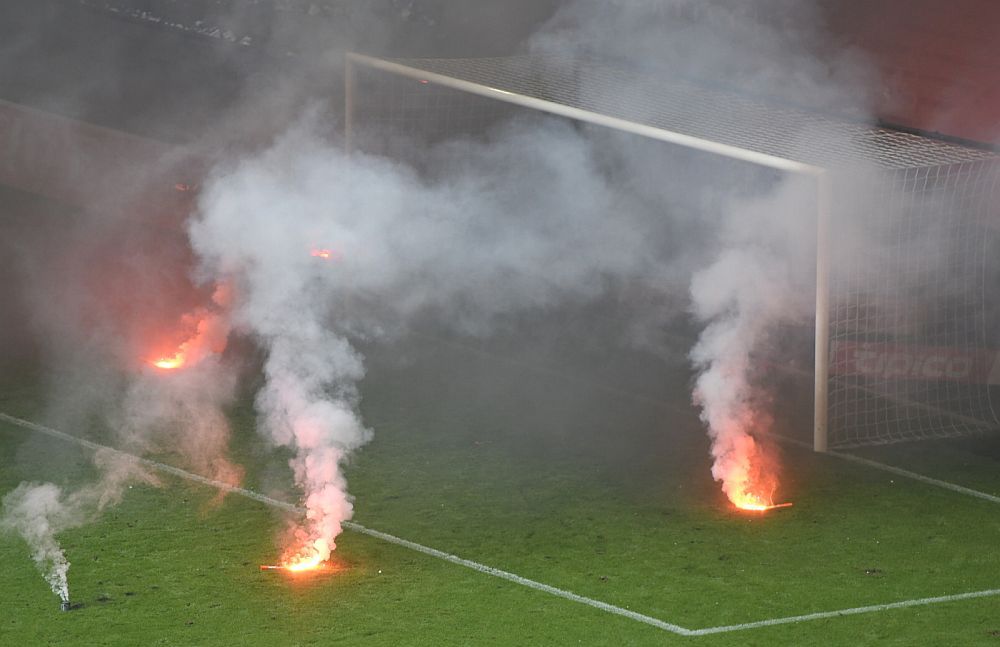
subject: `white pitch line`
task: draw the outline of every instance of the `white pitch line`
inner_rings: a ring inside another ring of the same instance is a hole
[[[532,589],[598,609],[605,612],[621,616],[680,635],[692,635],[692,631],[683,627],[549,585],[410,541],[348,521],[342,524],[345,528],[430,556]],[[186,471],[170,465],[135,456],[119,450],[83,439],[49,427],[0,412],[0,419],[15,425],[83,446],[94,451],[109,451],[162,472],[249,498],[273,507],[298,514],[305,514],[306,510],[293,504],[275,499],[248,489],[235,486]]]
[[[353,522],[346,522],[343,526],[362,533],[431,556],[530,588],[572,601],[590,606],[603,611],[625,617],[666,631],[685,636],[696,635],[692,630],[639,613],[567,591],[505,571],[462,558],[397,537],[361,526]]]
[[[420,335],[439,344],[538,373],[552,375],[568,381],[592,388],[600,389],[614,395],[701,420],[693,409],[684,408],[597,382],[587,380],[551,369],[532,365],[502,357],[480,349],[426,335]],[[825,454],[932,485],[973,497],[1000,504],[1000,497],[976,490],[847,453],[829,450]],[[767,433],[766,435],[786,443],[812,451],[812,444],[776,433]]]
[[[996,589],[904,601],[772,619],[740,624],[694,629],[690,629],[549,585],[432,548],[348,521],[342,525],[351,531],[356,532],[529,588],[633,620],[682,636],[697,636],[737,631],[837,617],[1000,595],[1000,589]],[[0,420],[95,450],[105,450],[163,472],[242,496],[295,514],[305,514],[304,508],[256,492],[192,473],[170,465],[135,456],[114,448],[102,445],[26,420],[0,412]],[[835,455],[850,459],[858,457],[841,454]],[[782,437],[796,444],[799,442]]]
[[[832,450],[824,453],[837,458],[901,476],[955,492],[995,503],[1000,504],[1000,497],[956,484],[926,476],[921,474],[851,454]],[[786,443],[802,447],[811,450],[813,445],[802,441],[778,434],[770,433],[769,436]]]
[[[421,337],[455,349],[484,357],[516,367],[538,373],[551,375],[587,387],[599,389],[614,395],[690,417],[701,422],[697,412],[690,408],[681,407],[646,396],[623,390],[603,383],[587,380],[555,370],[509,359],[478,348],[440,339],[433,336],[421,334]],[[1000,497],[914,472],[843,452],[828,450],[825,454],[853,462],[963,494],[1000,504]],[[813,451],[813,444],[783,435],[769,432],[765,434],[785,443]]]
[[[851,454],[839,452],[828,452],[833,455],[844,460],[864,465],[949,490],[995,503],[1000,504],[1000,497],[945,481],[937,479]]]
[[[897,602],[801,615],[740,624],[714,627],[692,630],[688,635],[698,636],[751,629],[852,615],[956,601],[995,596],[1000,595],[1000,588],[980,591],[950,595],[917,599]]]

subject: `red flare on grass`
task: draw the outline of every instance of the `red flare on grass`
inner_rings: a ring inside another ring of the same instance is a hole
[[[764,503],[754,499],[738,501],[734,501],[734,505],[741,510],[761,512],[774,509],[790,507],[793,506],[793,502],[788,502],[776,504],[772,504]]]
[[[311,573],[332,573],[339,572],[345,568],[341,565],[330,561],[305,561],[301,562],[284,563],[275,565],[259,565],[260,571],[278,571],[292,574]]]
[[[232,292],[229,283],[218,283],[212,298],[215,309],[199,308],[181,317],[181,327],[192,331],[186,340],[181,343],[173,354],[147,359],[147,363],[159,369],[167,371],[181,368],[187,365],[194,365],[209,355],[222,353],[225,349],[229,330],[229,325],[226,311],[232,300]]]
[[[778,488],[778,464],[772,450],[763,446],[750,434],[743,430],[749,425],[727,428],[725,433],[717,437],[713,452],[716,459],[713,465],[713,476],[722,483],[724,492],[737,509],[746,511],[761,512],[778,508],[792,507],[792,503],[774,503],[774,494]]]
[[[312,248],[310,251],[310,256],[324,260],[340,260],[341,256],[339,251],[327,248]]]
[[[168,358],[166,357],[155,360],[150,360],[149,363],[158,368],[166,370],[171,370],[182,367],[184,363],[184,358],[183,353],[179,352],[173,356]]]

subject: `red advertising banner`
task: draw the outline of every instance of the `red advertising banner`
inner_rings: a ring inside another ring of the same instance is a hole
[[[908,345],[843,341],[834,341],[831,345],[831,375],[857,375],[886,380],[905,380],[948,381],[987,384],[1000,384],[1000,368],[997,351],[989,349],[963,349],[951,347]]]

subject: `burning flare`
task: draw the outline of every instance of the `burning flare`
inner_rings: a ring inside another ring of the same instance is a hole
[[[150,363],[155,367],[166,370],[170,370],[181,367],[184,363],[184,355],[182,351],[178,351],[174,356],[167,358],[163,358],[156,360],[151,360]]]
[[[749,511],[765,511],[777,508],[791,507],[792,503],[774,503],[773,494],[777,489],[778,481],[774,458],[749,434],[742,431],[738,433],[731,432],[721,435],[713,449],[715,460],[712,471],[714,478],[721,481],[724,493],[738,509]]]
[[[340,571],[343,567],[334,562],[329,558],[324,558],[322,553],[316,552],[311,555],[307,555],[300,552],[300,553],[285,559],[280,564],[274,565],[260,565],[260,571],[281,571],[291,573]]]
[[[324,561],[317,555],[312,558],[283,563],[278,565],[261,565],[259,569],[263,571],[276,570],[282,570],[294,573],[308,571],[321,570],[324,565]]]
[[[162,370],[174,370],[189,365],[195,365],[210,354],[218,354],[224,351],[229,331],[228,310],[232,300],[232,291],[229,282],[219,282],[212,296],[213,309],[199,308],[182,316],[181,323],[183,328],[192,331],[191,335],[179,346],[174,354],[147,360],[150,365]]]
[[[341,254],[336,250],[325,248],[317,248],[315,247],[310,249],[310,256],[324,260],[340,260]]]

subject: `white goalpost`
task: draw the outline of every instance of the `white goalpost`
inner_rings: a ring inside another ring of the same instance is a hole
[[[815,186],[815,289],[813,446],[815,450],[979,433],[1000,427],[991,399],[991,383],[1000,380],[993,326],[1000,330],[1000,306],[993,312],[990,290],[994,269],[989,246],[1000,237],[999,157],[990,152],[891,129],[844,121],[681,79],[652,79],[598,62],[530,56],[469,59],[383,59],[350,52],[346,60],[345,138],[347,146],[391,155],[408,153],[397,148],[397,139],[427,143],[458,134],[475,134],[517,111],[535,111],[807,179]]]

